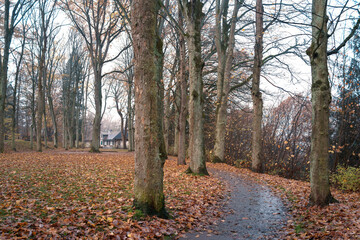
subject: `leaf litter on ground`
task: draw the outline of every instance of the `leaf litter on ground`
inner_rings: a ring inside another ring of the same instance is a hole
[[[0,155],[0,239],[29,238],[114,239],[162,239],[167,236],[177,238],[186,231],[221,220],[224,214],[223,209],[229,189],[216,178],[184,174],[187,166],[177,166],[174,157],[166,162],[164,170],[164,189],[166,197],[166,207],[172,217],[171,219],[162,219],[155,217],[145,217],[132,207],[133,197],[134,154],[124,152],[117,154],[64,153],[53,151],[44,153],[12,153]],[[360,193],[350,193],[332,189],[332,194],[339,202],[323,208],[317,207],[308,207],[308,197],[310,193],[310,186],[308,182],[286,179],[278,176],[254,173],[247,169],[240,169],[224,164],[207,164],[211,167],[239,174],[246,181],[256,181],[260,184],[266,184],[283,199],[291,214],[283,231],[284,239],[360,239]]]
[[[171,219],[162,219],[155,217],[144,217],[142,213],[132,208],[133,198],[134,156],[130,153],[110,154],[71,153],[73,154],[55,152],[37,153],[13,153],[0,155],[0,239],[21,238],[49,238],[124,239],[161,239],[167,236],[176,238],[186,231],[201,225],[212,223],[222,216],[223,195],[227,187],[214,177],[185,175],[186,166],[177,166],[175,161],[167,160],[164,169],[164,190],[166,198],[166,207],[172,217]]]

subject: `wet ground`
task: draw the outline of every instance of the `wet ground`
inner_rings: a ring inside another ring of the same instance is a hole
[[[279,198],[273,194],[269,188],[253,181],[244,176],[235,173],[227,172],[215,169],[209,169],[211,174],[221,179],[228,184],[231,190],[230,197],[225,210],[230,212],[220,221],[209,226],[199,232],[189,232],[182,239],[226,240],[237,239],[281,239],[279,232],[285,225],[286,219],[286,209]]]

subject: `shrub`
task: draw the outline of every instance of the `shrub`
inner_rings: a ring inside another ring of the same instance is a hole
[[[251,163],[248,161],[244,159],[238,159],[240,160],[236,160],[234,164],[235,164],[235,167],[240,168],[249,168],[251,167]]]
[[[360,190],[360,168],[350,167],[346,168],[341,166],[339,166],[336,173],[334,173],[331,177],[332,183],[333,183],[339,188],[343,190],[350,191],[359,192]]]

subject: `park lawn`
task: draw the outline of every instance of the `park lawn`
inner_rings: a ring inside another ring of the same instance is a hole
[[[185,174],[186,166],[177,166],[174,159],[166,161],[164,178],[166,201],[166,207],[172,218],[167,220],[151,217],[144,217],[142,213],[132,208],[133,197],[134,155],[126,152],[93,154],[84,152],[69,152],[50,151],[43,153],[28,152],[0,154],[0,239],[19,238],[111,238],[115,236],[122,238],[162,238],[166,236],[175,237],[190,229],[213,222],[221,217],[221,208],[226,187],[216,178],[204,176],[196,176]]]

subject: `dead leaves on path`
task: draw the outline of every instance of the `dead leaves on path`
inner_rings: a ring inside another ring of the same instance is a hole
[[[186,230],[212,222],[221,215],[220,205],[222,205],[221,199],[225,188],[217,179],[210,177],[200,177],[184,174],[186,167],[178,167],[175,161],[167,161],[164,175],[166,206],[173,218],[168,220],[156,218],[145,218],[137,211],[132,208],[133,182],[133,155],[128,153],[114,154],[93,154],[83,153],[69,154],[53,153],[17,153],[0,155],[0,238],[83,238],[148,239],[161,238],[166,235],[177,236]]]
[[[286,229],[284,229],[284,239],[360,239],[360,193],[345,193],[332,188],[332,194],[339,202],[323,208],[317,207],[307,207],[310,190],[310,184],[307,182],[293,180],[271,175],[254,173],[247,169],[240,169],[223,164],[217,164],[212,166],[223,170],[235,172],[241,174],[247,178],[255,180],[262,184],[266,183],[284,199],[285,203],[289,209],[292,216],[288,221]]]
[[[135,239],[152,239],[167,236],[179,236],[183,231],[214,222],[221,216],[221,199],[226,192],[225,187],[217,179],[210,177],[200,177],[184,174],[185,166],[177,166],[175,161],[167,161],[164,174],[166,205],[173,219],[167,220],[156,218],[142,218],[141,214],[132,208],[133,180],[133,155],[126,153],[112,154],[108,153],[98,154],[81,153],[65,154],[51,152],[49,153],[20,153],[0,155],[0,239],[26,238],[82,238],[91,239],[102,238]],[[332,190],[333,195],[341,202],[324,208],[307,207],[310,190],[309,183],[263,174],[254,173],[246,169],[239,169],[222,164],[211,164],[212,167],[241,174],[249,181],[257,181],[262,184],[266,183],[285,199],[292,217],[288,219],[287,226],[284,230],[284,238],[291,239],[360,239],[360,194],[348,193]]]

